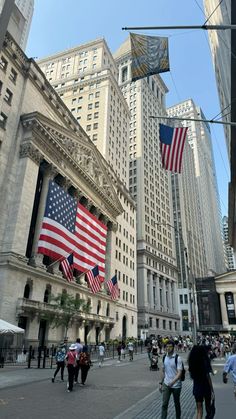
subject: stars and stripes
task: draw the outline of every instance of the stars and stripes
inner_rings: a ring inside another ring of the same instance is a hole
[[[60,264],[65,277],[68,281],[69,282],[74,282],[73,273],[73,253],[71,253],[68,257],[63,260],[62,260]]]
[[[84,207],[53,181],[50,181],[45,210],[38,246],[38,252],[48,256],[54,260],[61,259],[64,255],[65,259],[69,254],[73,253],[73,267],[81,272],[85,272],[97,265],[99,266],[100,275],[103,279],[105,276],[105,263],[106,245],[107,227]]]
[[[99,269],[97,265],[92,269],[90,270],[86,273],[88,283],[90,288],[93,293],[96,293],[100,291],[101,287],[101,282],[99,273]]]
[[[107,288],[110,294],[112,299],[118,299],[120,294],[120,291],[118,285],[117,277],[116,275],[113,277],[108,281],[106,283]]]
[[[177,173],[181,173],[182,159],[184,147],[188,127],[182,127],[174,128],[162,124],[161,123],[159,127],[160,143],[162,162],[163,168]]]

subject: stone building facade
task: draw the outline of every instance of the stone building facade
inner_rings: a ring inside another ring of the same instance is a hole
[[[7,33],[0,57],[0,86],[1,90],[0,109],[0,191],[1,195],[0,210],[0,233],[1,237],[0,250],[0,317],[14,324],[18,323],[25,328],[26,344],[47,344],[56,342],[64,336],[63,328],[52,329],[43,318],[42,313],[53,311],[53,304],[49,303],[48,296],[67,292],[90,303],[91,309],[89,315],[81,312],[77,317],[68,333],[69,339],[73,341],[78,336],[83,341],[94,343],[99,341],[122,336],[137,336],[136,284],[133,288],[132,302],[120,300],[113,302],[105,290],[93,295],[83,280],[78,283],[68,283],[63,277],[57,265],[48,271],[48,263],[42,255],[37,254],[37,245],[44,212],[49,179],[52,179],[74,196],[104,223],[108,228],[106,256],[106,281],[118,269],[114,262],[116,236],[120,226],[116,219],[123,216],[122,199],[127,201],[127,192],[113,171],[49,83],[35,62],[27,58],[11,36]],[[133,214],[133,219],[135,224],[135,211],[133,201],[129,201]],[[135,226],[132,231],[135,241]],[[135,258],[133,267],[135,272]]]

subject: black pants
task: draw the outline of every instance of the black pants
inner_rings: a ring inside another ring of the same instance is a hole
[[[74,377],[74,381],[77,382],[78,382],[78,378],[80,367],[79,363],[77,360],[76,364]]]
[[[72,391],[73,389],[74,376],[75,372],[75,368],[72,364],[68,364],[67,366],[68,372],[68,381],[69,383],[68,390]]]
[[[58,361],[57,363],[57,367],[54,373],[54,379],[60,370],[61,370],[61,377],[62,381],[64,378],[64,371],[65,365],[64,361]]]
[[[82,384],[84,384],[86,380],[88,372],[88,371],[90,368],[90,366],[88,365],[82,365],[80,366],[81,372],[81,380]]]

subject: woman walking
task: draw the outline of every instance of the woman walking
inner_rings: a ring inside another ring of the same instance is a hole
[[[68,373],[68,390],[66,391],[70,392],[73,390],[73,386],[75,370],[77,355],[76,350],[76,346],[77,345],[74,344],[70,345],[69,350],[67,353],[66,357]]]
[[[60,370],[61,370],[61,381],[64,381],[64,370],[65,364],[66,350],[66,346],[64,341],[62,342],[61,342],[59,347],[57,350],[55,357],[57,365],[57,367],[54,373],[54,375],[52,379],[53,384],[54,383],[56,375],[57,375]]]
[[[211,403],[214,398],[214,392],[210,374],[212,370],[209,358],[206,350],[204,346],[195,345],[190,352],[188,362],[190,375],[193,380],[193,394],[195,398],[196,403],[197,411],[196,419],[202,419],[203,415],[203,401],[205,401],[205,406],[207,415],[206,419],[211,419]]]
[[[88,349],[87,345],[84,345],[82,351],[79,355],[79,363],[81,371],[81,382],[84,386],[87,378],[87,375],[91,365],[90,354],[88,353]]]

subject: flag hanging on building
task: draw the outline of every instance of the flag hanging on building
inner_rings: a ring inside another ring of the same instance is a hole
[[[182,159],[184,147],[188,127],[182,127],[174,128],[161,124],[159,126],[159,133],[160,143],[162,162],[162,166],[167,170],[177,173],[181,173]]]
[[[38,246],[38,252],[48,256],[54,260],[60,259],[63,255],[66,258],[68,254],[73,253],[73,265],[75,269],[84,272],[98,264],[101,277],[105,278],[105,261],[106,245],[107,227],[84,207],[53,181],[50,181],[45,210]]]
[[[101,287],[101,282],[99,273],[99,269],[97,265],[92,269],[90,270],[86,273],[88,283],[90,288],[93,293],[96,293],[100,291]]]
[[[120,291],[118,285],[117,277],[116,275],[108,281],[107,280],[106,285],[110,294],[112,299],[118,299],[119,297]]]
[[[168,38],[164,37],[148,36],[131,33],[130,35],[131,47],[131,57],[132,61],[131,66],[132,77],[132,81],[135,81],[141,78],[160,73],[170,71],[169,65]]]
[[[63,272],[65,276],[69,283],[70,282],[74,282],[73,273],[73,253],[71,253],[68,257],[62,260],[60,264]]]

